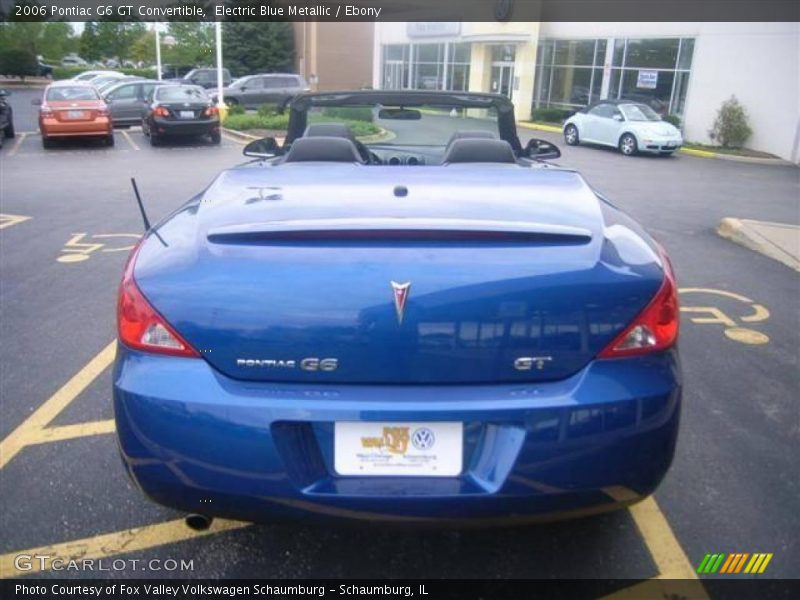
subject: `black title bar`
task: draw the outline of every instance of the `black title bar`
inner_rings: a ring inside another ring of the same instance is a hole
[[[571,21],[599,22],[682,21],[800,21],[800,3],[796,0],[205,0],[0,0],[0,17],[4,20],[31,21],[91,21],[108,20],[131,21],[205,21],[228,20],[267,21],[365,21],[380,22],[403,21],[532,21],[536,22]]]

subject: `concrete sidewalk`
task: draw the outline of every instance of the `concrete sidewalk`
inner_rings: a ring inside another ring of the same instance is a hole
[[[800,271],[800,226],[787,224],[734,218],[727,217],[721,221],[717,231],[720,236],[729,239],[746,247],[783,263],[796,271]]]

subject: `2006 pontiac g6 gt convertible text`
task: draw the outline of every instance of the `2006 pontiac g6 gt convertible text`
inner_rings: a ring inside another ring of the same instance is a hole
[[[467,93],[366,91],[301,95],[291,101],[289,131],[282,147],[272,139],[257,140],[244,149],[251,162],[223,172],[207,189],[149,231],[128,260],[118,297],[119,345],[113,379],[117,429],[124,465],[141,490],[155,501],[206,518],[217,516],[256,521],[294,514],[397,520],[494,520],[571,516],[608,510],[644,498],[658,486],[673,458],[680,412],[681,376],[676,346],[679,313],[675,280],[666,253],[636,222],[590,188],[579,173],[545,162],[560,155],[557,147],[537,139],[521,147],[510,101],[503,96]]]

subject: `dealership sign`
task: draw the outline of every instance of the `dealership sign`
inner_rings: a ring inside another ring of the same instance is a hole
[[[637,88],[650,89],[654,89],[657,87],[658,77],[658,71],[653,71],[639,70],[637,80]]]
[[[408,38],[426,37],[455,36],[459,35],[461,31],[461,22],[407,22],[407,34]]]

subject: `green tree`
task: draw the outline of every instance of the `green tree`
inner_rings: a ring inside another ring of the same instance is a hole
[[[155,32],[148,30],[132,43],[130,51],[130,57],[137,61],[141,61],[147,63],[154,63],[156,59],[155,44]]]
[[[36,55],[29,50],[18,48],[9,48],[0,51],[0,74],[7,76],[16,76],[21,77],[24,82],[25,76],[32,76],[38,74],[38,63]]]
[[[213,65],[215,55],[214,34],[213,24],[197,22],[173,22],[169,24],[168,34],[175,39],[175,45],[162,49],[165,62],[181,65]]]
[[[131,49],[135,41],[139,38],[147,31],[144,23],[134,22],[100,21],[97,25],[97,40],[100,53],[103,58],[114,58],[121,62],[130,57]]]
[[[51,22],[44,24],[40,37],[37,41],[37,53],[49,59],[59,60],[65,55],[77,50],[78,46],[78,39],[71,25],[65,22]]]
[[[86,22],[80,38],[80,54],[83,59],[90,61],[94,61],[98,60],[102,57],[97,30],[97,24],[94,22]]]
[[[237,77],[261,71],[286,72],[292,70],[294,45],[291,24],[287,22],[256,22],[239,21],[223,23],[223,55],[225,64]]]

